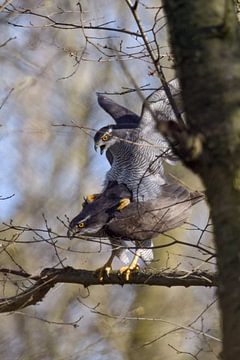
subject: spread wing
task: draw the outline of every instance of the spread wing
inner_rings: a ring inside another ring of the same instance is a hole
[[[172,120],[176,122],[176,118],[171,105],[162,86],[161,88],[153,93],[144,101],[142,109],[141,118],[139,125],[143,133],[151,132],[156,129],[156,119],[160,119],[166,121]],[[175,80],[170,81],[168,85],[171,92],[173,98],[177,106],[180,113],[183,113],[181,98],[181,93],[179,83],[177,79],[173,79]]]
[[[114,101],[107,97],[101,94],[97,93],[98,98],[98,102],[101,107],[114,119],[118,126],[119,125],[127,125],[129,124],[137,127],[139,123],[140,119],[140,117],[136,114],[128,109],[114,102]]]
[[[145,202],[132,202],[120,212],[116,212],[114,218],[108,223],[107,230],[114,235],[132,240],[138,240],[142,241],[156,237],[159,234],[178,227],[182,225],[187,220],[190,215],[192,206],[196,203],[204,198],[203,194],[198,192],[191,193],[184,187],[178,184],[167,184],[162,186],[162,192],[159,199],[150,200]]]

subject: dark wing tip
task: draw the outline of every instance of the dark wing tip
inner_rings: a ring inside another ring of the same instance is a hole
[[[96,92],[98,101],[98,103],[103,109],[107,111],[106,109],[109,105],[114,104],[116,103],[111,99],[105,95],[99,92]]]
[[[97,92],[98,102],[99,105],[115,120],[118,125],[123,123],[134,124],[137,126],[140,120],[140,118],[137,114],[113,101],[113,100],[106,96],[101,93]]]

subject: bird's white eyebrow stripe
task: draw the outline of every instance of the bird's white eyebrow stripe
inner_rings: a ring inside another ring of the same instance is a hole
[[[84,218],[79,221],[79,223],[84,222],[90,218],[92,216],[90,214],[88,215]]]
[[[111,135],[113,131],[112,127],[111,129],[110,127],[106,132],[105,134],[107,134]]]

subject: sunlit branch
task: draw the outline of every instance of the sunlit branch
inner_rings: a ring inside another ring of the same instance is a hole
[[[27,290],[23,291],[15,296],[0,299],[0,312],[6,312],[13,311],[35,304],[43,299],[47,292],[58,283],[82,284],[85,288],[94,285],[122,285],[133,284],[140,285],[163,286],[167,287],[178,286],[188,287],[191,286],[203,286],[210,287],[217,286],[217,277],[215,273],[204,271],[194,271],[190,272],[180,271],[175,271],[171,272],[167,271],[156,272],[148,270],[139,272],[132,273],[128,282],[125,278],[116,271],[111,272],[108,276],[104,276],[103,280],[99,280],[99,273],[96,271],[92,271],[80,269],[74,269],[70,267],[61,269],[47,268],[42,271],[40,275],[29,276],[28,279],[36,281],[34,285],[28,287]],[[18,271],[18,272],[5,269],[0,269],[3,274],[8,273],[8,274],[13,273],[26,279],[28,274],[23,271]]]

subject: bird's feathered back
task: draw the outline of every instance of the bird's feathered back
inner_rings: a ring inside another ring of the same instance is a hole
[[[114,236],[143,241],[144,240],[153,238],[164,232],[178,227],[188,220],[191,213],[192,206],[198,202],[204,199],[203,193],[196,191],[191,193],[184,187],[179,184],[172,183],[174,184],[166,184],[162,186],[162,192],[159,198],[143,202],[131,202],[123,211],[114,213],[114,217],[109,222],[107,228],[107,234]]]
[[[177,159],[165,137],[158,132],[156,125],[156,120],[159,119],[166,121],[175,119],[173,110],[162,87],[146,99],[142,108],[142,113],[140,121],[126,123],[122,122],[123,116],[131,116],[132,112],[111,101],[110,99],[100,96],[99,100],[104,109],[113,116],[118,123],[111,127],[111,136],[106,136],[110,139],[106,141],[102,135],[106,129],[106,127],[99,130],[95,136],[95,146],[100,146],[102,153],[105,148],[111,168],[108,172],[105,179],[105,187],[111,181],[116,181],[126,184],[133,193],[133,199],[143,201],[159,197],[161,190],[161,186],[166,182],[164,172],[163,162],[165,161],[173,165]],[[173,80],[169,84],[170,89],[175,100],[180,98],[180,88],[177,80]]]
[[[114,238],[122,238],[125,240],[132,240],[145,241],[154,238],[160,233],[176,228],[183,224],[190,216],[192,206],[205,198],[203,193],[197,191],[191,192],[180,184],[173,183],[163,185],[161,194],[158,198],[142,202],[133,201],[121,211],[117,209],[121,199],[126,198],[131,199],[131,193],[124,184],[111,183],[103,193],[99,194],[95,201],[85,204],[82,210],[70,223],[70,235],[74,232],[82,232],[77,227],[78,223],[88,217],[89,223],[87,233],[93,235],[97,225],[98,229],[103,231],[100,234]]]

